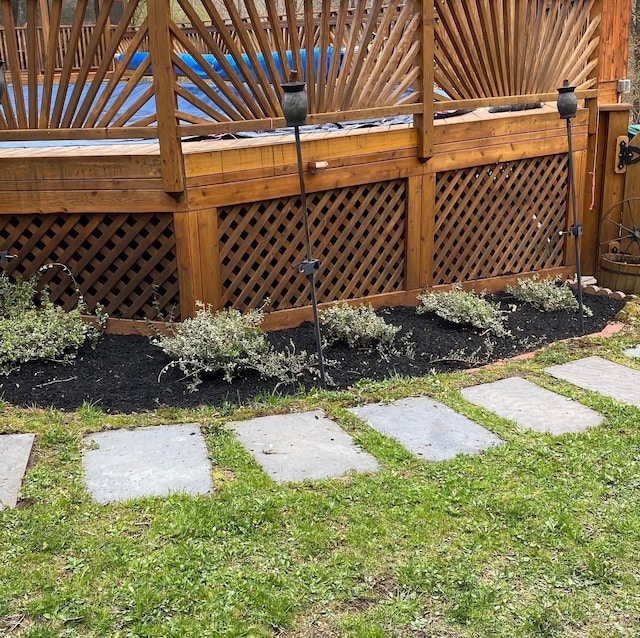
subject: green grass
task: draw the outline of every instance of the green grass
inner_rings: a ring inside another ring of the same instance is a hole
[[[640,339],[639,333],[600,341],[591,339],[553,345],[533,359],[462,373],[375,383],[364,381],[348,392],[320,392],[292,398],[265,397],[244,408],[168,410],[133,416],[112,416],[88,404],[72,414],[48,410],[20,410],[0,404],[0,432],[34,432],[38,437],[18,509],[0,511],[0,635],[39,638],[63,636],[122,637],[381,637],[616,637],[640,635],[640,411],[551,378],[542,371],[548,365],[595,353],[622,362],[624,348]],[[207,497],[148,498],[105,507],[91,503],[82,485],[81,442],[83,434],[101,429],[196,421],[202,424],[213,465],[216,492]],[[310,483],[280,485],[272,484],[224,426],[228,420],[319,407],[324,409],[382,464],[378,473]],[[506,443],[477,456],[461,456],[450,462],[424,463],[345,410],[358,402],[392,399],[426,393],[466,414],[500,436]],[[460,387],[518,373],[603,413],[605,424],[584,434],[553,437],[524,430],[462,400]]]

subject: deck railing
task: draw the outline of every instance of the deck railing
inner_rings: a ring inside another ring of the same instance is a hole
[[[72,33],[72,25],[60,25],[58,29],[58,38],[53,53],[55,57],[55,68],[61,71],[65,59],[68,55],[73,59],[72,70],[76,71],[81,68],[87,53],[95,29],[94,25],[82,25],[77,43],[74,47],[70,48]],[[0,25],[0,58],[8,62],[10,57],[8,51],[14,47],[19,70],[26,73],[30,67],[30,62],[28,54],[28,34],[29,30],[27,26],[15,27],[11,33],[4,27]],[[41,74],[45,68],[45,57],[48,53],[45,32],[42,26],[38,26],[36,37],[36,62],[35,66]],[[105,43],[109,33],[107,32],[104,38],[99,42],[98,47],[93,53],[92,67],[97,67],[104,54]]]
[[[13,26],[10,10],[5,12],[5,32],[16,35],[0,42],[0,52],[6,61],[9,90],[1,102],[0,139],[37,138],[40,129],[44,138],[160,138],[168,176],[181,173],[179,137],[272,128],[284,125],[281,108],[282,84],[295,68],[306,80],[310,106],[309,123],[320,123],[411,114],[420,132],[419,155],[429,156],[435,82],[450,97],[446,109],[550,100],[564,79],[578,85],[581,97],[592,96],[597,80],[601,0],[463,0],[455,3],[430,0],[363,0],[354,5],[321,0],[321,10],[297,12],[298,2],[285,0],[285,14],[276,12],[276,3],[266,3],[267,16],[259,15],[255,0],[224,0],[225,11],[217,10],[218,3],[204,2],[208,20],[196,11],[191,0],[176,0],[176,5],[190,21],[188,28],[173,21],[168,0],[150,2],[128,1],[119,25],[109,24],[109,2],[102,3],[93,27],[86,25],[82,10],[76,11],[72,25],[61,26],[62,0],[52,0],[48,34],[37,24],[37,0],[27,0],[27,27]],[[180,177],[166,188],[182,189]]]

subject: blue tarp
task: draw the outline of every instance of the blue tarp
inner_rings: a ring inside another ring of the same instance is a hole
[[[193,56],[186,54],[177,54],[183,64],[188,67],[199,77],[207,79],[215,74],[225,81],[231,81],[222,64],[213,54],[203,54],[202,56],[209,68],[204,68]],[[278,79],[270,77],[267,61],[262,53],[256,53],[256,58],[264,71],[273,83],[285,81],[284,74],[278,52],[271,52],[272,56],[279,75]],[[152,69],[148,52],[137,52],[132,57],[128,64],[126,69],[135,71],[142,66],[148,67],[147,73],[152,74]],[[246,78],[237,60],[232,55],[224,55],[225,63],[229,65],[232,72],[246,83]],[[307,54],[306,49],[301,49],[300,54],[302,67],[301,71],[303,80],[306,76],[306,63]],[[247,54],[242,54],[242,63],[256,76],[251,59]],[[314,69],[317,76],[320,62],[320,48],[314,48]],[[294,67],[294,56],[292,51],[286,51],[286,57],[289,68]],[[327,47],[327,73],[333,54],[333,47]],[[176,65],[175,70],[177,74],[184,75],[183,71]],[[124,54],[117,54],[116,61],[122,60]]]

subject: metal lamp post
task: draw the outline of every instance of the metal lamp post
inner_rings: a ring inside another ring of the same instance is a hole
[[[282,84],[284,95],[282,105],[282,110],[288,126],[293,126],[294,130],[301,198],[306,248],[306,259],[296,266],[296,270],[308,278],[310,289],[310,297],[313,313],[319,370],[322,385],[326,387],[326,379],[322,349],[320,327],[315,287],[315,274],[319,271],[320,261],[313,258],[309,225],[306,191],[304,180],[300,135],[299,127],[305,124],[308,111],[308,101],[305,89],[307,84],[297,80],[297,71],[291,71],[290,82]]]
[[[583,227],[578,223],[577,202],[572,146],[571,121],[576,115],[577,109],[577,97],[575,93],[575,87],[571,86],[568,80],[565,80],[562,87],[558,89],[559,94],[557,104],[558,111],[561,119],[566,119],[568,146],[568,163],[570,198],[573,215],[573,224],[569,229],[560,234],[569,234],[574,237],[577,285],[580,320],[580,330],[584,334],[584,311],[581,270],[580,255],[580,237],[583,233]]]

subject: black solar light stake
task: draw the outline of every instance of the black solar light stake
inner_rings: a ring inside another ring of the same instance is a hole
[[[0,100],[2,99],[6,91],[6,81],[4,71],[4,67],[5,63],[1,58],[0,61]]]
[[[567,231],[563,231],[560,235],[569,234],[574,237],[577,285],[580,320],[580,330],[584,335],[584,313],[580,253],[580,237],[583,233],[583,227],[578,223],[577,202],[572,146],[571,119],[575,117],[577,112],[577,98],[575,94],[575,87],[571,86],[568,80],[565,80],[562,87],[558,89],[559,94],[557,104],[558,111],[561,119],[566,119],[568,146],[568,163],[570,198],[573,215],[573,224]]]
[[[305,124],[308,111],[308,101],[305,89],[307,84],[297,80],[297,71],[291,71],[290,82],[281,84],[284,92],[282,108],[288,126],[294,127],[296,149],[306,247],[306,260],[296,266],[296,270],[308,278],[310,289],[310,297],[313,310],[315,333],[319,370],[322,386],[326,387],[326,379],[321,340],[320,327],[315,287],[315,274],[319,271],[320,261],[313,258],[309,225],[306,191],[304,180],[300,135],[299,127]]]

